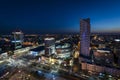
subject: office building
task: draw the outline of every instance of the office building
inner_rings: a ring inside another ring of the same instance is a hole
[[[73,52],[72,49],[71,44],[69,43],[60,43],[56,44],[56,53],[58,58],[66,58],[70,57],[70,54],[71,56]]]
[[[88,18],[86,19],[81,19],[80,22],[80,44],[81,42],[80,47],[80,56],[85,57],[89,57],[90,49],[89,51],[90,43],[90,19]]]
[[[14,44],[14,48],[17,49],[21,48],[22,47],[23,39],[23,32],[20,30],[14,30],[16,31],[12,32],[13,37],[12,38],[12,43]]]
[[[53,38],[46,38],[44,39],[45,45],[45,54],[48,55],[55,54],[55,39]]]

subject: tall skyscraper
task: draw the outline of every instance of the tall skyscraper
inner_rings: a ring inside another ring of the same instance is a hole
[[[16,31],[12,32],[13,38],[12,39],[12,43],[14,43],[15,49],[21,48],[22,47],[23,39],[23,32],[20,30],[14,30]]]
[[[44,39],[45,43],[45,54],[48,55],[55,54],[55,38],[46,38]]]
[[[89,51],[90,43],[90,19],[88,18],[86,19],[81,19],[80,22],[80,44],[81,42],[80,47],[80,56],[85,57],[89,57],[90,49]]]

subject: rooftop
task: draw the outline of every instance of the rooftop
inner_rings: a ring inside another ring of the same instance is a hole
[[[45,46],[39,46],[39,47],[29,50],[31,51],[41,51],[45,49]]]

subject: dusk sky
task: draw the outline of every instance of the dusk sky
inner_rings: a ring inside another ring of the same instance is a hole
[[[13,31],[17,28],[21,29],[24,33],[54,33],[75,32],[79,32],[80,28],[80,19],[89,17],[91,21],[91,30],[96,32],[107,31],[105,32],[114,31],[120,31],[120,0],[0,0],[0,34],[12,33],[10,32]]]

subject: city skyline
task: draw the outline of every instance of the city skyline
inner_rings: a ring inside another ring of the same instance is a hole
[[[80,20],[80,19],[89,17],[91,21],[91,28],[92,32],[120,32],[120,22],[119,24],[120,18],[120,13],[119,9],[120,7],[119,3],[120,1],[118,0],[76,0],[52,0],[50,1],[46,0],[42,1],[36,0],[38,1],[30,0],[10,0],[3,0],[5,1],[0,1],[0,12],[1,10],[0,17],[0,25],[1,29],[0,30],[0,34],[3,34],[10,33],[16,29],[17,28],[21,29],[23,32],[30,33],[70,33],[79,32],[80,30],[79,26]]]

